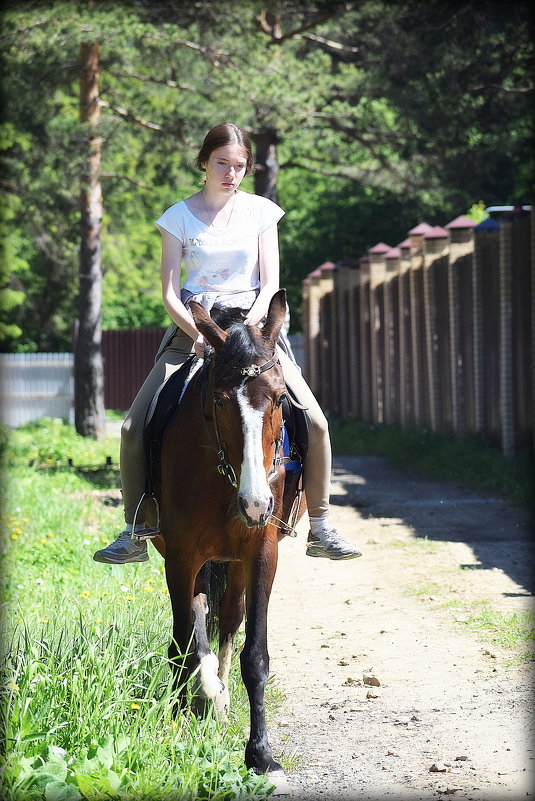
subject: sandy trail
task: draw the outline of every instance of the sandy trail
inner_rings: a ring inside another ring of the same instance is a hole
[[[374,457],[345,457],[334,460],[332,520],[344,535],[361,545],[365,553],[361,559],[340,563],[305,557],[306,522],[301,521],[299,538],[283,540],[271,603],[269,627],[271,672],[287,698],[269,727],[275,754],[299,755],[296,767],[288,773],[292,796],[303,801],[318,799],[431,799],[444,795],[467,799],[520,799],[529,796],[533,789],[532,674],[530,665],[511,663],[508,651],[492,646],[492,632],[475,630],[465,622],[472,615],[480,615],[483,601],[504,613],[533,608],[534,552],[527,515],[503,500],[415,477],[390,468],[385,461]],[[363,672],[370,670],[381,683],[377,689],[363,684]],[[433,764],[445,770],[431,772]],[[366,697],[371,689],[378,697]]]

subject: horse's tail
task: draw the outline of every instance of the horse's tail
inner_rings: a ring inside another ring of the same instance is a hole
[[[211,561],[206,563],[203,569],[209,610],[206,619],[206,625],[208,637],[210,641],[217,637],[219,630],[219,611],[220,603],[227,585],[228,567],[228,562],[213,562]]]

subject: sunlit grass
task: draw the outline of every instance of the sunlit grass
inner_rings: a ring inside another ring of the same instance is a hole
[[[2,644],[2,742],[2,801],[77,801],[81,799],[225,799],[266,797],[273,789],[268,781],[247,771],[243,763],[249,709],[236,658],[232,673],[231,689],[233,706],[228,725],[223,726],[209,716],[199,720],[187,710],[177,711],[167,651],[173,624],[162,559],[151,546],[149,563],[109,566],[93,562],[93,552],[112,540],[123,526],[122,509],[113,492],[93,490],[103,484],[91,474],[73,470],[39,469],[43,457],[60,461],[67,446],[76,465],[89,458],[97,465],[114,448],[108,443],[92,446],[63,424],[45,421],[11,434],[4,460],[4,485],[0,523],[0,547],[3,631]],[[117,477],[109,474],[106,485],[117,488]],[[32,466],[28,457],[33,452],[41,454]],[[278,703],[273,692],[270,707]]]

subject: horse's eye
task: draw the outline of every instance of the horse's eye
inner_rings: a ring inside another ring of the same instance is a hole
[[[213,400],[215,405],[220,408],[224,408],[224,402],[223,398],[219,397],[220,396],[215,396]]]

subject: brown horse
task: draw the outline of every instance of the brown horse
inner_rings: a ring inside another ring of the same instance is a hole
[[[214,351],[205,358],[203,366],[190,380],[177,414],[168,426],[161,447],[161,486],[156,489],[161,511],[161,531],[165,546],[166,575],[173,611],[173,641],[169,651],[170,658],[181,665],[180,681],[184,682],[184,671],[195,674],[197,696],[212,702],[222,716],[229,705],[228,680],[234,637],[246,613],[246,635],[241,657],[241,673],[250,701],[250,734],[245,753],[245,765],[276,780],[284,776],[281,766],[274,762],[266,728],[264,698],[269,669],[267,642],[267,610],[277,564],[279,541],[288,531],[279,522],[288,519],[290,508],[283,508],[285,469],[281,455],[282,403],[287,391],[275,350],[285,315],[285,290],[278,291],[272,299],[264,326],[260,329],[237,322],[225,331],[196,302],[190,305],[196,325]],[[219,616],[219,656],[211,652],[206,627],[208,605],[203,566],[210,562],[228,562],[227,584],[218,609],[211,609],[209,614]]]

